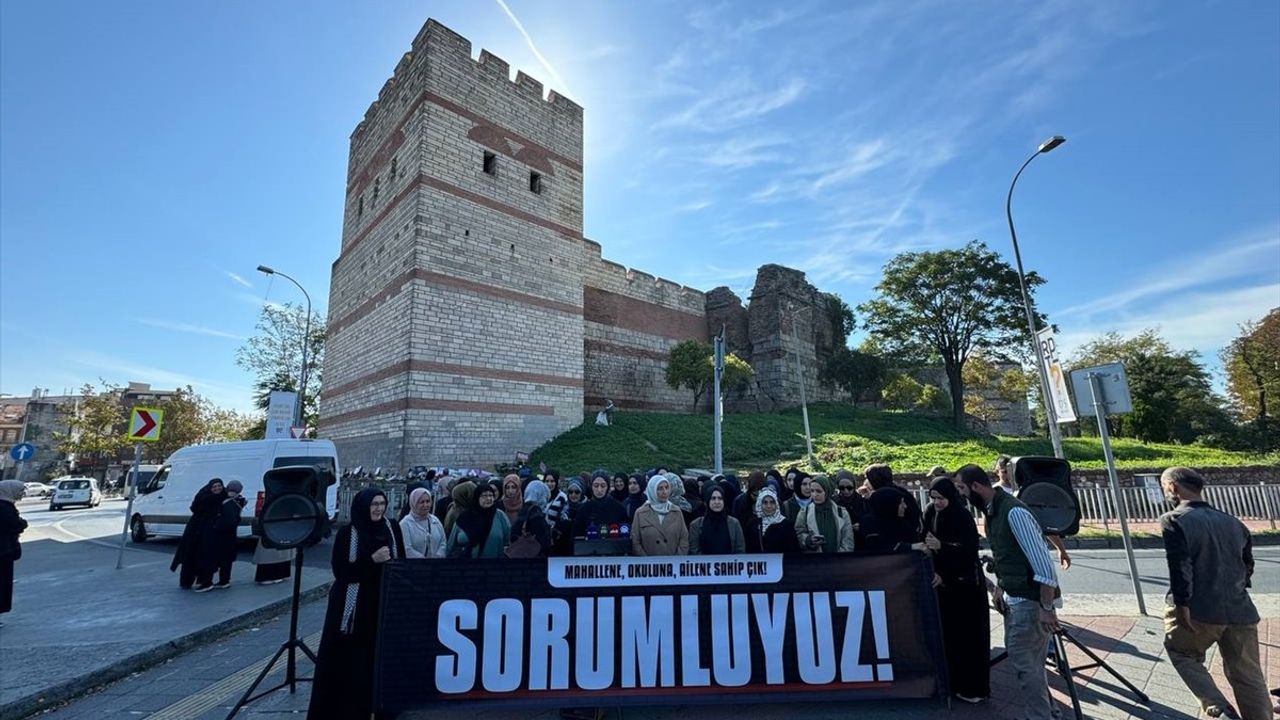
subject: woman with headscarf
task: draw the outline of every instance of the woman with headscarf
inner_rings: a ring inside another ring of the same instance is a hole
[[[759,491],[754,512],[745,531],[746,548],[748,553],[780,553],[789,554],[801,552],[794,525],[782,512],[776,491],[769,486]]]
[[[845,510],[854,523],[855,539],[858,535],[861,518],[866,512],[866,501],[857,491],[858,482],[855,475],[847,469],[842,469],[835,474],[835,488],[836,494],[834,498],[837,504]]]
[[[607,536],[611,526],[627,522],[626,512],[621,504],[610,496],[610,479],[597,474],[591,481],[591,498],[577,510],[573,525],[573,538],[590,538],[593,533],[597,536]]]
[[[231,572],[238,548],[238,530],[241,512],[246,502],[242,496],[243,486],[241,482],[234,479],[226,483],[221,502],[214,517],[205,528],[201,546],[199,569],[195,588],[197,592],[229,587]],[[217,583],[212,582],[216,570],[218,577]]]
[[[0,481],[0,615],[11,612],[14,580],[14,564],[22,555],[19,537],[29,525],[20,515],[15,504],[25,495],[25,485],[17,480]]]
[[[812,477],[809,484],[810,503],[800,511],[796,521],[797,540],[803,550],[818,553],[845,553],[854,551],[853,523],[847,512],[834,501],[834,485],[827,476],[819,474]]]
[[[563,489],[553,497],[546,509],[546,518],[551,525],[552,537],[552,556],[573,556],[573,520],[577,507],[582,503],[583,487],[579,478],[573,476],[564,485]],[[559,476],[558,470],[547,473],[555,477]]]
[[[925,511],[926,543],[931,549],[935,573],[933,583],[938,596],[945,652],[952,691],[961,700],[974,703],[990,695],[989,668],[990,634],[985,585],[979,563],[979,536],[973,517],[966,509],[959,493],[949,477],[939,477],[930,485],[929,496],[931,503]]]
[[[546,486],[553,500],[560,492],[559,482],[561,474],[559,470],[555,469],[547,469],[544,473],[541,479]]]
[[[433,511],[436,517],[443,522],[447,516],[452,504],[452,490],[457,479],[446,474],[437,478],[435,490],[433,494],[434,500],[434,507]]]
[[[450,494],[452,502],[449,510],[443,522],[446,534],[452,533],[458,517],[472,504],[477,487],[476,482],[470,478],[463,478],[454,483]]]
[[[686,528],[695,517],[693,505],[685,496],[685,488],[683,479],[675,473],[668,472],[660,476],[668,481],[670,490],[669,497],[669,502],[681,511]]]
[[[496,502],[497,488],[492,483],[482,483],[477,486],[470,506],[459,515],[448,540],[447,553],[449,557],[488,558],[502,558],[510,536],[510,524],[505,512],[500,512]]]
[[[862,542],[860,549],[876,552],[887,552],[908,550],[914,548],[923,549],[923,544],[918,542],[918,529],[912,518],[908,501],[897,487],[881,487],[873,492],[867,500],[868,511],[860,523]]]
[[[810,503],[810,476],[806,473],[797,470],[793,475],[789,470],[788,475],[792,496],[783,503],[783,512],[785,516],[799,527],[797,519],[801,511],[805,509]]]
[[[628,522],[632,521],[636,512],[647,500],[645,492],[649,480],[644,474],[632,474],[628,481],[628,494],[623,503],[627,516]]]
[[[627,491],[628,477],[626,473],[620,472],[616,472],[613,476],[611,484],[610,496],[615,500],[620,503],[624,501],[627,495]]]
[[[201,555],[206,530],[217,517],[225,496],[223,481],[219,478],[213,478],[197,492],[189,508],[192,514],[185,527],[171,563],[171,571],[179,571],[179,583],[181,589],[192,589],[201,570]]]
[[[348,720],[352,718],[368,718],[372,712],[374,659],[383,563],[406,557],[406,550],[399,526],[386,517],[387,497],[380,489],[366,487],[353,498],[350,511],[351,523],[338,530],[335,537],[331,564],[334,577],[330,592],[307,714],[308,720]]]
[[[682,489],[678,494],[679,499],[689,506],[689,510],[684,511],[686,523],[691,526],[693,521],[703,516],[705,507],[702,497],[702,488],[710,484],[717,484],[711,477],[703,476],[696,480],[691,478],[681,478],[678,482]],[[676,487],[677,481],[673,480],[673,488]]]
[[[688,531],[682,512],[671,501],[671,495],[674,484],[667,475],[655,475],[649,482],[646,489],[647,502],[636,511],[631,527],[632,554],[638,556],[688,555]]]
[[[513,525],[517,520],[524,505],[523,490],[520,477],[515,474],[508,474],[503,478],[501,488],[501,500],[502,510],[507,516],[509,523]]]
[[[524,490],[524,505],[511,529],[510,536],[511,544],[515,545],[524,535],[529,535],[537,542],[539,551],[536,557],[546,557],[551,553],[553,546],[551,527],[547,520],[545,513],[550,500],[550,491],[542,481],[534,479],[529,481]]]
[[[410,511],[399,523],[405,546],[405,557],[410,558],[445,558],[447,537],[442,522],[433,514],[434,496],[431,490],[420,487],[409,493],[409,504]]]
[[[707,483],[702,490],[705,510],[703,516],[694,520],[689,529],[689,555],[718,555],[741,554],[745,552],[745,539],[741,524],[730,513],[727,505],[725,489],[718,483]]]
[[[754,516],[756,503],[759,492],[766,486],[766,475],[757,470],[751,472],[748,477],[746,492],[741,494],[734,500],[733,515],[744,528],[749,524],[750,520]]]

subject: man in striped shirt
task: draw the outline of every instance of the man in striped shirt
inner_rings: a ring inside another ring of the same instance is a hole
[[[971,500],[986,510],[988,539],[994,555],[997,586],[993,591],[993,600],[1005,617],[1005,647],[1022,691],[1013,703],[1021,708],[1020,716],[1034,720],[1049,720],[1054,717],[1044,666],[1049,634],[1059,629],[1056,610],[1060,598],[1055,566],[1048,552],[1044,535],[1037,521],[1028,508],[1010,493],[995,489],[988,474],[978,465],[968,465],[957,470],[955,478],[966,489]]]

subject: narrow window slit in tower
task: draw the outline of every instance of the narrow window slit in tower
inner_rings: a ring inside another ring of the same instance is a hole
[[[492,175],[496,175],[496,153],[485,151],[483,158],[483,172]]]
[[[536,194],[540,194],[543,188],[542,181],[542,174],[532,171],[531,170],[529,181],[529,189]]]

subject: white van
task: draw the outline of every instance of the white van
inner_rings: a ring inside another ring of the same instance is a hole
[[[224,484],[236,479],[242,483],[247,504],[241,518],[238,537],[251,538],[254,512],[263,495],[263,476],[269,469],[300,465],[316,465],[329,472],[336,481],[326,489],[326,505],[330,518],[336,517],[338,461],[334,444],[328,440],[304,439],[272,439],[189,446],[176,451],[151,479],[139,487],[130,522],[131,536],[134,542],[144,542],[148,536],[180,537],[191,514],[190,506],[195,494],[213,478],[221,478]]]

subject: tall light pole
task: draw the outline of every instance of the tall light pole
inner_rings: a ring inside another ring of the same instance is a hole
[[[294,284],[303,294],[306,299],[306,317],[304,335],[302,345],[302,359],[299,384],[299,396],[295,411],[295,422],[297,427],[304,427],[304,420],[303,409],[306,396],[308,349],[310,337],[310,330],[312,311],[311,301],[308,293],[293,277],[264,265],[258,265],[257,270],[267,275],[278,275],[285,278]]]
[[[1019,178],[1028,165],[1038,156],[1049,152],[1065,142],[1064,136],[1055,135],[1043,143],[1022,165],[1011,182],[1006,203],[1006,211],[1013,247],[1031,344],[1040,379],[1042,405],[1045,410],[1049,433],[1055,457],[1064,458],[1060,431],[1050,396],[1048,375],[1039,346],[1037,334],[1038,330],[1028,290],[1011,211],[1011,205],[1014,189]]]
[[[792,326],[792,338],[795,346],[796,368],[797,379],[799,384],[802,413],[805,435],[807,457],[811,465],[814,463],[814,457],[809,417],[807,410],[806,386],[800,354],[798,330],[796,326],[796,316],[799,312],[789,301],[787,305]]]

